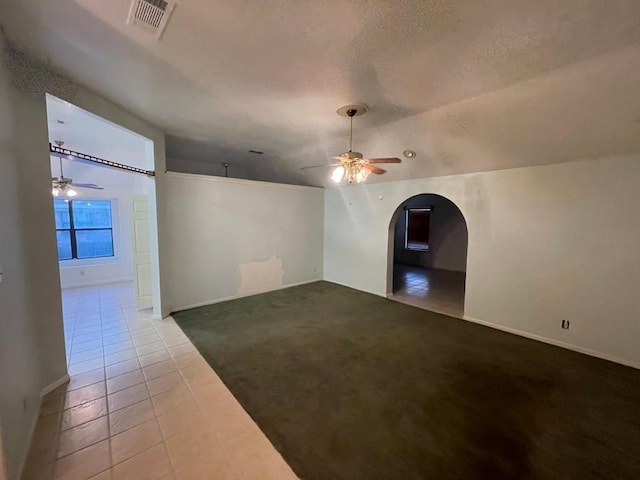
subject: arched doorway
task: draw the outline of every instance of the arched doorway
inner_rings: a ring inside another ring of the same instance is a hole
[[[389,298],[418,307],[461,318],[464,314],[464,301],[466,274],[468,235],[466,222],[459,208],[450,200],[442,196],[434,194],[421,194],[412,197],[401,203],[394,213],[389,226],[389,242],[387,288]]]

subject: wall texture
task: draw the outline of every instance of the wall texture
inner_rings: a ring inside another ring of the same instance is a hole
[[[171,306],[174,310],[281,288],[322,278],[323,252],[323,189],[276,184],[225,178],[169,173],[167,177],[166,201],[167,207],[167,221],[172,227],[166,232],[167,264],[166,276],[169,284]]]
[[[445,198],[437,195],[425,194],[408,200],[405,205],[399,207],[400,211],[395,225],[394,246],[394,261],[400,264],[420,266],[445,270],[462,272],[466,271],[467,241],[467,228],[462,214],[454,204]],[[405,208],[420,208],[431,207],[429,237],[429,251],[413,251],[404,249],[406,224]]]
[[[640,156],[625,156],[553,165],[332,189],[325,193],[325,246],[324,279],[385,296],[388,286],[389,222],[397,206],[410,197],[422,193],[436,193],[451,199],[461,210],[467,222],[469,237],[465,310],[466,318],[639,366],[640,308],[635,292],[640,281],[640,250],[637,245],[640,234],[640,192]],[[561,330],[561,319],[571,320],[571,330]]]
[[[18,478],[28,449],[31,433],[39,412],[42,389],[66,376],[66,370],[59,277],[58,272],[53,210],[51,200],[45,95],[18,91],[4,63],[0,62],[0,268],[3,272],[0,288],[0,420],[7,478],[13,480]],[[4,47],[0,36],[0,50]]]

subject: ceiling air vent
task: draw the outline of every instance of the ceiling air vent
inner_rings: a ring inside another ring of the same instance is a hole
[[[154,33],[157,40],[160,39],[167,25],[167,23],[175,6],[175,2],[163,0],[132,0],[127,23],[130,25],[135,25],[143,28],[151,33]]]

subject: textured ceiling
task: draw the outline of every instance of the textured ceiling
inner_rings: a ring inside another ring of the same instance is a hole
[[[638,0],[501,0],[329,1],[301,0],[295,1],[181,0],[161,41],[125,24],[130,1],[57,0],[0,0],[0,21],[17,47],[50,62],[56,69],[167,131],[168,164],[171,169],[221,175],[226,161],[232,176],[306,184],[326,184],[326,171],[300,171],[301,166],[322,163],[347,148],[347,120],[334,114],[337,106],[360,101],[370,105],[370,113],[356,119],[354,147],[369,156],[399,155],[406,147],[418,151],[418,157],[389,167],[389,173],[372,181],[401,179],[505,168],[640,151],[640,10]],[[247,153],[250,148],[266,152],[260,156]]]

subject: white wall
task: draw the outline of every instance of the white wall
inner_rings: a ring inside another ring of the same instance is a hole
[[[7,479],[14,480],[18,479],[28,448],[32,429],[38,416],[41,391],[47,386],[65,377],[66,367],[61,305],[48,158],[47,124],[44,94],[18,91],[4,64],[0,60],[0,268],[3,272],[0,287],[0,427]],[[4,51],[4,41],[0,35],[0,58]]]
[[[108,121],[98,115],[85,110],[73,104],[48,94],[46,98],[49,136],[50,144],[60,140],[64,141],[64,147],[73,150],[116,162],[145,169],[153,169],[152,157],[146,149],[153,144],[150,139],[135,133],[117,124]]]
[[[171,173],[167,175],[166,203],[167,207],[167,222],[171,227],[165,234],[167,249],[167,277],[173,310],[277,289],[292,285],[322,279],[323,251],[323,189],[185,174]]]
[[[332,189],[325,192],[325,246],[324,279],[380,295],[386,295],[388,275],[389,222],[396,207],[409,197],[422,193],[436,193],[451,199],[461,210],[467,222],[469,234],[465,312],[467,318],[570,346],[640,367],[640,304],[637,300],[637,287],[640,283],[640,187],[640,156],[628,156],[535,167]],[[562,318],[572,321],[569,331],[559,328]]]
[[[435,195],[421,195],[411,199],[401,206],[395,227],[394,256],[394,262],[402,264],[420,266],[445,270],[462,272],[466,271],[467,238],[466,225],[461,213],[453,203],[442,197]],[[432,208],[430,215],[429,244],[429,251],[416,251],[404,249],[405,240],[406,222],[405,208]]]

